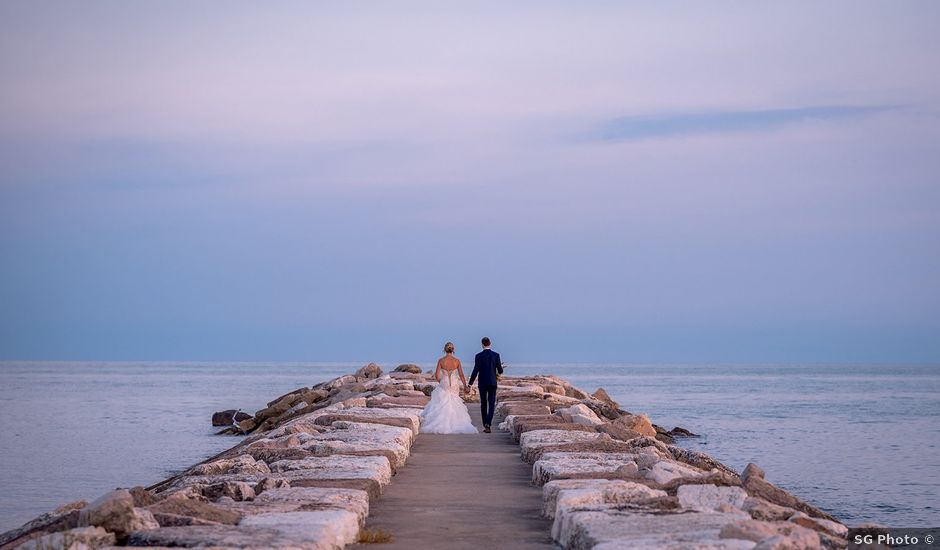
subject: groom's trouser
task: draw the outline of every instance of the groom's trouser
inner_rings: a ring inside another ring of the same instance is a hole
[[[496,402],[496,386],[479,386],[482,423],[486,426],[490,426],[494,415]]]

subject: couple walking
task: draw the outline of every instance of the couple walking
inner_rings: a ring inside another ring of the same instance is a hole
[[[490,434],[496,401],[497,375],[503,373],[499,354],[490,349],[490,338],[484,337],[481,341],[483,350],[476,354],[473,369],[468,383],[464,375],[460,360],[454,356],[455,347],[450,341],[444,346],[445,356],[437,361],[434,377],[440,383],[431,394],[431,399],[422,412],[421,432],[426,433],[453,434],[478,433],[477,429],[472,423],[468,412],[460,393],[461,387],[465,392],[478,378],[480,398],[481,414],[485,432]]]

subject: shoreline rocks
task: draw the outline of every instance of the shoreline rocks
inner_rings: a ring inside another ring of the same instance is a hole
[[[149,488],[117,489],[89,504],[80,500],[0,535],[0,550],[19,548],[110,548],[121,545],[175,547],[338,549],[357,542],[372,502],[381,496],[399,469],[406,465],[420,427],[420,414],[437,383],[416,364],[402,364],[388,374],[372,362],[354,373],[281,395],[252,415],[232,409],[213,414],[213,425],[228,426],[223,432],[242,436],[235,446]],[[627,412],[600,387],[591,394],[556,376],[501,377],[497,391],[499,427],[519,443],[519,459],[532,466],[532,483],[542,488],[542,515],[552,521],[550,537],[564,549],[673,548],[757,549],[764,548],[846,548],[847,528],[832,516],[767,481],[761,468],[750,464],[741,475],[709,455],[674,445],[674,439],[696,435],[678,426],[669,431],[652,423],[647,415]],[[467,394],[468,403],[480,398]]]

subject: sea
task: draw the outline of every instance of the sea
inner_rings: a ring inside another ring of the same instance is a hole
[[[740,472],[750,461],[764,468],[767,479],[852,525],[871,522],[893,527],[940,527],[940,366],[553,364],[510,364],[507,375],[555,374],[590,392],[602,386],[626,411],[648,414],[654,423],[669,428],[680,426],[700,435],[680,440],[681,445],[708,453]],[[13,528],[38,515],[75,500],[91,500],[118,486],[150,485],[237,443],[237,436],[219,436],[209,421],[214,410],[239,409],[252,413],[281,394],[355,371],[361,363],[93,362],[6,362],[0,363],[0,532]]]

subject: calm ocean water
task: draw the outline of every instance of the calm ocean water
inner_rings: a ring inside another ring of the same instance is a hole
[[[940,479],[940,367],[755,366],[580,364],[511,365],[508,375],[557,374],[590,391],[602,386],[630,412],[646,412],[658,425],[686,427],[704,437],[684,441],[686,446],[706,451],[739,471],[750,461],[765,467],[767,478],[852,524],[871,521],[893,526],[937,526]],[[148,485],[236,443],[232,437],[215,437],[209,421],[213,411],[239,407],[251,413],[282,393],[354,371],[360,364],[266,363],[46,363],[0,362],[0,488],[0,532],[15,527],[36,515],[73,500],[94,498],[116,486]]]

